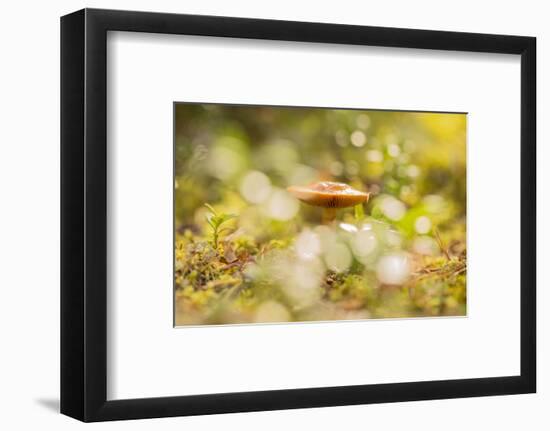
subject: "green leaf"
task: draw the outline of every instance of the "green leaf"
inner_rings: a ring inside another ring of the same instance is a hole
[[[204,205],[212,214],[216,216],[217,214],[217,213],[212,206],[207,203],[204,204]]]
[[[205,218],[208,224],[214,229],[216,228],[216,227],[213,222],[212,220],[212,216],[213,215],[209,214],[205,216]]]
[[[232,219],[236,218],[236,215],[232,214],[228,214],[222,213],[219,217],[219,223],[220,225],[225,222]]]
[[[220,229],[219,228],[218,234],[221,234],[223,232],[231,232],[235,230],[233,228],[225,227]]]

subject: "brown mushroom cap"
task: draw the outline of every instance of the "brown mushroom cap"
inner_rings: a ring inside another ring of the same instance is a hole
[[[288,192],[301,201],[311,205],[328,208],[343,208],[357,205],[369,200],[369,194],[355,189],[345,183],[329,182],[318,182],[305,186],[291,186],[287,188]]]

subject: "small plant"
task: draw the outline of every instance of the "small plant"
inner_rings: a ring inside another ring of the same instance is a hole
[[[220,236],[225,232],[231,231],[231,228],[227,227],[222,227],[223,224],[232,219],[236,218],[236,215],[232,214],[224,213],[220,213],[216,212],[212,206],[206,203],[205,202],[205,207],[210,211],[206,216],[206,221],[210,226],[212,230],[211,239],[211,243],[214,249],[217,250]]]

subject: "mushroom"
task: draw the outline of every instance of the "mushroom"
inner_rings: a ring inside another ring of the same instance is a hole
[[[324,223],[328,223],[334,220],[336,215],[336,209],[341,208],[350,207],[367,202],[369,198],[369,194],[355,189],[344,183],[323,181],[304,186],[291,186],[287,188],[288,192],[301,201],[310,205],[321,207],[323,208],[322,219]]]

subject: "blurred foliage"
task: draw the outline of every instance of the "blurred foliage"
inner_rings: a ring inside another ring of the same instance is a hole
[[[175,114],[175,276],[176,324],[209,324],[457,315],[466,314],[466,114],[182,104],[177,104]],[[291,185],[304,185],[321,180],[343,182],[370,194],[371,198],[365,206],[338,210],[336,221],[329,225],[321,223],[321,209],[298,202],[285,189]]]

